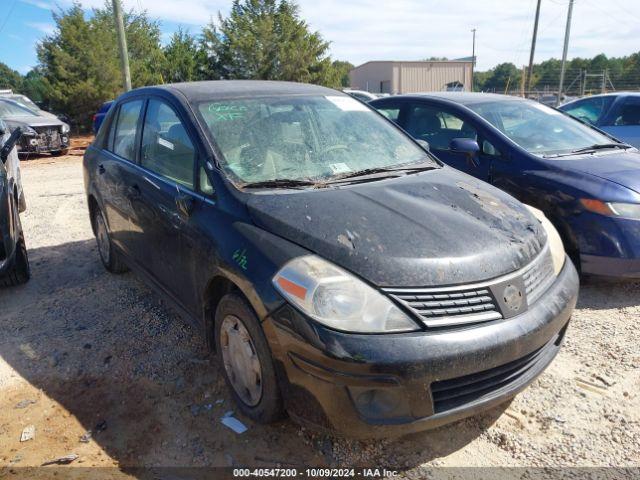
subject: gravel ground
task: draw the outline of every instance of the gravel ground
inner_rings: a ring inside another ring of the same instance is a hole
[[[554,363],[533,385],[509,403],[481,415],[439,429],[394,440],[364,442],[336,439],[308,431],[289,421],[266,427],[239,416],[250,429],[240,436],[220,424],[220,417],[233,407],[214,359],[209,356],[198,334],[180,321],[175,313],[131,273],[113,276],[102,269],[90,227],[83,193],[81,156],[48,157],[21,163],[28,208],[22,219],[32,263],[33,279],[25,286],[0,291],[0,443],[0,478],[3,467],[37,466],[48,460],[73,453],[80,457],[70,465],[131,467],[142,466],[384,466],[403,471],[406,477],[420,478],[425,468],[439,466],[640,466],[640,350],[638,340],[640,305],[640,283],[584,285],[564,347]],[[21,443],[20,439],[24,427],[35,426],[35,438]]]

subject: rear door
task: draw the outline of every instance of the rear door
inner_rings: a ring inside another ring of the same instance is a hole
[[[136,188],[138,170],[135,164],[137,158],[141,119],[144,103],[144,99],[135,99],[122,103],[119,107],[110,126],[107,148],[101,151],[97,166],[96,185],[101,196],[103,209],[113,241],[119,249],[136,262],[144,263],[145,257],[144,241],[141,237],[142,231],[142,217],[144,213],[139,197],[139,192]]]
[[[150,272],[158,283],[182,305],[193,313],[190,308],[194,287],[189,265],[185,264],[190,256],[184,251],[191,248],[188,232],[191,228],[191,213],[198,205],[198,196],[195,192],[196,143],[190,134],[185,121],[177,114],[178,108],[165,99],[153,97],[148,102],[142,132],[140,156],[141,172],[139,186],[142,200],[145,204],[147,215],[144,222],[145,240],[150,258],[148,265]]]

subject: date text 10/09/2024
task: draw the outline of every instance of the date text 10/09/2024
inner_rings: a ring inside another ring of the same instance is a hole
[[[357,469],[351,468],[307,468],[303,469],[289,468],[260,468],[256,469],[233,469],[233,478],[259,477],[294,478],[294,477],[315,478],[392,478],[397,475],[397,471],[380,468],[361,468]]]

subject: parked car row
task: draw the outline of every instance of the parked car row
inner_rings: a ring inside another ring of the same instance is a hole
[[[114,274],[132,269],[160,291],[196,327],[220,358],[221,371],[241,412],[258,422],[271,422],[286,414],[304,423],[358,437],[395,435],[436,427],[502,403],[530,384],[554,358],[562,344],[578,293],[578,275],[554,226],[540,210],[522,203],[508,193],[445,164],[438,157],[445,135],[470,171],[483,165],[478,140],[457,114],[405,113],[402,104],[386,113],[404,127],[344,93],[318,86],[282,82],[220,81],[168,85],[136,89],[114,100],[84,158],[84,179],[90,215],[101,261]],[[529,121],[553,134],[548,149],[555,155],[581,135],[595,145],[603,135],[557,112],[559,125],[545,126],[547,110],[532,110],[524,103],[524,113],[508,112],[512,135],[531,136]],[[483,137],[484,154],[500,151],[506,165],[522,161],[509,153],[506,133],[499,137]],[[477,113],[478,129],[489,134],[492,124]],[[554,131],[562,127],[571,137],[563,143]],[[548,148],[534,143],[526,157]],[[504,179],[518,182],[516,171]]]

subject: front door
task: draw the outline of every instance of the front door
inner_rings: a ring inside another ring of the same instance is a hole
[[[183,306],[189,310],[194,286],[189,266],[184,263],[187,256],[184,250],[189,247],[184,234],[189,229],[192,211],[198,207],[198,199],[195,193],[195,170],[196,150],[184,124],[173,107],[163,100],[153,98],[148,101],[142,134],[140,157],[141,174],[139,186],[142,200],[147,208],[148,215],[144,224],[145,237],[150,256],[149,269],[156,281]]]
[[[477,129],[470,121],[459,114],[437,105],[417,103],[407,106],[402,122],[405,130],[415,138],[426,141],[429,145],[430,151],[443,162],[457,169],[486,181],[489,177],[493,152],[488,150],[486,155],[482,150],[476,158],[472,158],[465,154],[452,151],[450,145],[452,140],[462,138],[477,140],[482,148],[482,141],[479,137]]]

